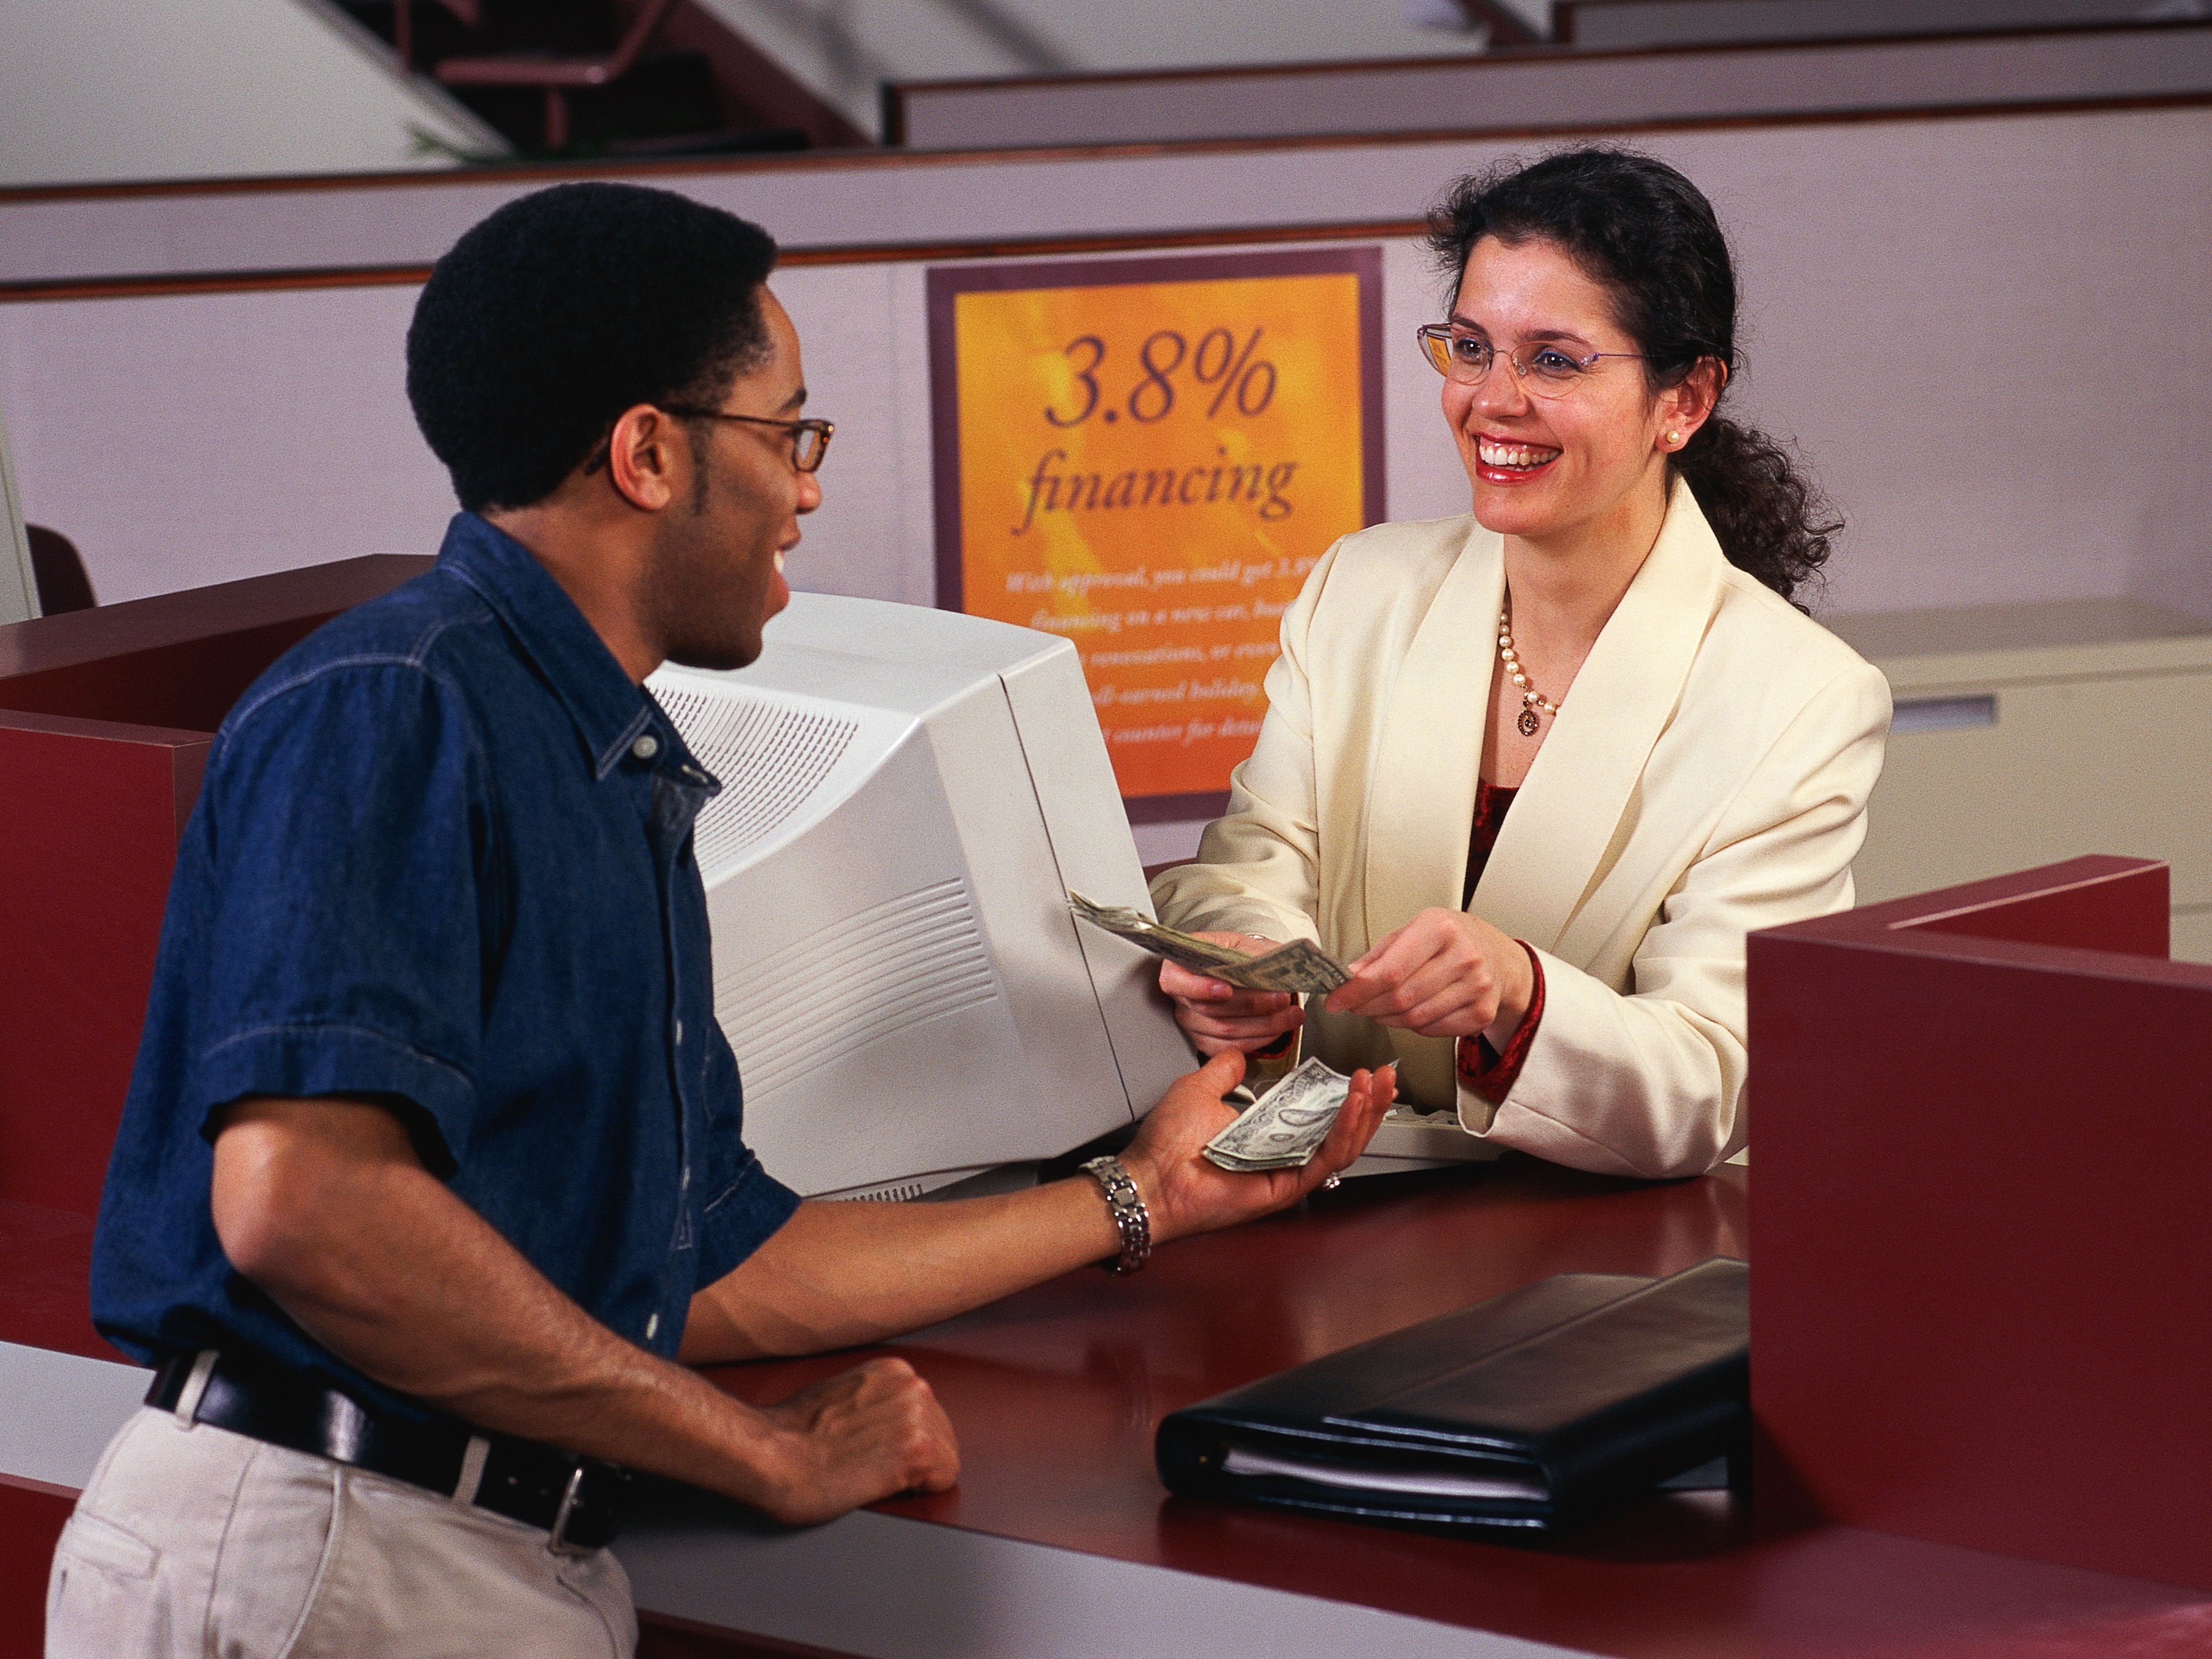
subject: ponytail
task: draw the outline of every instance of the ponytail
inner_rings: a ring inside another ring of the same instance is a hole
[[[1716,414],[1710,417],[1672,460],[1672,468],[1686,480],[1729,561],[1801,608],[1799,592],[1818,577],[1843,523],[1822,494],[1784,447],[1763,434]]]

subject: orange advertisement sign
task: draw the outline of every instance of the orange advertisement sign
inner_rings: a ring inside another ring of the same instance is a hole
[[[1281,614],[1332,541],[1380,518],[1379,252],[1364,249],[941,270],[930,272],[940,605],[1069,636],[1079,648],[1122,793],[1139,818],[1212,812],[1257,733]]]

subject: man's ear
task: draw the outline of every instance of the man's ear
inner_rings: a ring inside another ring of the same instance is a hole
[[[607,469],[616,491],[631,505],[643,511],[659,512],[677,497],[679,476],[692,462],[688,437],[672,417],[653,405],[642,403],[626,410],[616,422],[609,436]]]

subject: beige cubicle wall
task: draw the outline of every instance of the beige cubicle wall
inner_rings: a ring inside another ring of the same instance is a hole
[[[1743,413],[1798,442],[1849,520],[1820,606],[1826,615],[2082,600],[2135,600],[2211,618],[2212,326],[2201,295],[2212,239],[2212,107],[2191,105],[1945,118],[1795,122],[1638,134],[1707,189],[1735,242],[1743,273],[1746,366],[1735,396]],[[453,502],[404,404],[400,345],[422,270],[462,226],[545,177],[514,173],[473,179],[0,199],[0,248],[15,267],[78,262],[78,277],[0,283],[0,387],[25,514],[72,538],[103,600],[113,601],[355,556],[434,548]],[[1411,331],[1443,308],[1412,215],[1457,172],[1576,137],[1510,137],[675,167],[636,175],[763,217],[790,247],[776,283],[805,339],[811,409],[839,421],[838,447],[791,573],[800,587],[927,604],[935,598],[925,284],[934,265],[1052,252],[1101,258],[1316,242],[1379,246],[1383,276],[1385,512],[1406,519],[1462,511],[1466,483]],[[2094,837],[1999,860],[1990,869],[2087,850],[2173,854],[2149,842]],[[1949,738],[1901,736],[1896,779]],[[10,242],[10,233],[41,222],[60,236],[55,248]],[[1916,876],[1913,888],[1984,869]]]
[[[2137,21],[2121,27],[2054,27],[1920,38],[1775,40],[1771,30],[1754,41],[1693,33],[1686,46],[1632,37],[1620,49],[1504,52],[1468,57],[909,82],[886,88],[887,138],[917,149],[1221,139],[1722,119],[1773,120],[1795,115],[1915,112],[2212,94],[2212,22]],[[1728,0],[1705,13],[1767,9]],[[1837,33],[1864,37],[1882,31],[1856,27]]]
[[[238,288],[0,305],[0,400],[14,429],[27,518],[62,529],[80,548],[98,593],[111,602],[374,551],[432,551],[454,504],[443,474],[419,438],[405,401],[401,345],[419,278],[301,288]],[[908,258],[815,263],[797,256],[773,281],[801,332],[809,410],[837,421],[836,452],[822,475],[825,500],[790,561],[791,580],[802,588],[927,605],[936,601],[925,273],[941,260]],[[1402,234],[1383,240],[1385,337],[1403,347],[1384,356],[1388,510],[1449,513],[1465,491],[1455,452],[1435,413],[1435,374],[1412,349],[1413,328],[1432,315],[1435,293],[1420,255]],[[1147,250],[1117,245],[1099,253],[1124,258]]]
[[[2212,622],[2130,599],[2092,599],[1865,614],[1836,619],[1836,629],[1889,677],[1897,708],[1882,776],[1870,804],[1869,838],[1853,868],[1861,902],[1873,903],[2095,853],[2157,858],[2170,864],[2173,956],[2212,962]]]
[[[2150,15],[2191,17],[2190,0],[2160,9],[2155,0],[1554,0],[1550,8],[1553,40],[1581,47],[1599,49],[1756,40],[1808,40],[2021,29],[2035,27],[2137,23]]]
[[[2211,617],[2212,330],[2201,295],[2212,235],[2212,107],[2191,106],[1971,118],[1788,123],[1640,134],[1638,143],[1681,166],[1711,193],[1739,249],[1747,358],[1735,399],[1745,413],[1798,441],[1848,518],[1825,606],[1834,612],[2126,596]],[[26,514],[73,538],[103,599],[118,599],[355,555],[431,546],[450,501],[404,408],[399,347],[420,271],[470,218],[544,180],[515,173],[473,179],[0,200],[0,247],[20,267],[46,256],[9,240],[50,210],[84,277],[0,283],[0,386]],[[1409,333],[1443,304],[1409,221],[1455,172],[1573,137],[1432,141],[676,168],[638,175],[763,217],[792,250],[776,283],[802,325],[813,407],[840,421],[839,447],[794,571],[801,583],[861,595],[926,600],[932,593],[924,282],[933,264],[1055,249],[1103,256],[1346,236],[1384,251],[1386,510],[1401,518],[1459,511],[1465,483]]]

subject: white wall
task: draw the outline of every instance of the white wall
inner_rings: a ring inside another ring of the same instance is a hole
[[[1210,0],[1194,5],[1185,0],[991,0],[981,7],[951,0],[701,0],[707,7],[872,136],[879,131],[878,85],[884,82],[1380,58],[1464,54],[1479,47],[1479,38],[1410,22],[1407,0]],[[1016,31],[999,34],[975,21],[981,11],[1013,19]]]
[[[347,27],[312,0],[9,0],[0,9],[0,185],[350,172],[450,166],[450,158],[417,152],[409,129],[420,127],[463,151],[505,152],[505,143],[435,87],[403,82]]]

